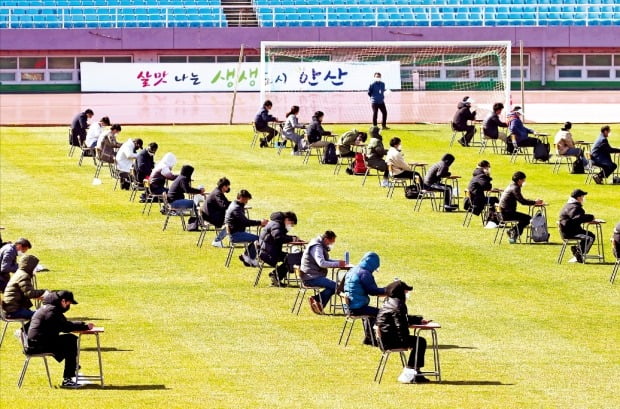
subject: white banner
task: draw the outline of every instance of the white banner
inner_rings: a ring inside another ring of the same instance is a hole
[[[259,63],[241,63],[240,73],[237,73],[238,63],[104,63],[82,62],[80,66],[81,72],[81,91],[88,92],[199,92],[234,91],[236,79],[238,91],[259,91]],[[397,90],[401,88],[400,67],[399,62],[284,62],[267,64],[267,91],[365,91],[373,80],[374,72],[380,72],[387,89]]]
[[[401,89],[400,64],[397,60],[392,62],[310,62],[272,63],[267,65],[267,81],[266,90],[270,92],[277,91],[360,91],[367,90],[369,85],[374,81],[374,72],[380,72],[387,89],[396,90]]]

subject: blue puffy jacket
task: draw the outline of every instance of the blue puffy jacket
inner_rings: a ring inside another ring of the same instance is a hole
[[[373,252],[368,252],[363,257],[359,264],[350,270],[346,275],[344,289],[349,299],[349,309],[358,309],[368,305],[370,301],[369,295],[381,295],[385,294],[385,289],[377,286],[374,278],[373,273],[380,265],[380,260],[378,255]]]

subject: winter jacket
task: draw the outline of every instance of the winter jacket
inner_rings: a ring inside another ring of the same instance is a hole
[[[68,333],[74,331],[88,330],[88,326],[84,322],[68,321],[64,315],[57,292],[54,291],[47,294],[43,300],[43,306],[36,311],[31,320],[28,332],[28,344],[30,353],[41,352],[53,352],[56,348],[56,343],[59,333]]]
[[[404,348],[409,348],[409,325],[421,324],[422,316],[408,316],[408,310],[404,299],[389,297],[381,307],[377,316],[376,324],[381,334],[381,340],[385,349]]]
[[[468,188],[470,195],[471,203],[475,208],[479,210],[483,209],[487,202],[486,194],[485,192],[492,189],[492,183],[491,185],[492,178],[484,172],[483,168],[476,168],[473,173],[473,177],[469,183]]]
[[[358,309],[367,306],[370,301],[369,295],[381,295],[385,294],[385,289],[377,287],[373,274],[376,269],[380,266],[380,260],[378,255],[373,252],[368,252],[363,257],[359,264],[348,271],[345,277],[344,290],[349,300],[349,309]]]
[[[202,206],[202,210],[204,219],[218,228],[219,228],[223,225],[226,211],[230,204],[231,203],[222,191],[218,188],[215,188],[208,196]]]
[[[81,112],[76,115],[73,119],[71,125],[71,129],[73,137],[77,139],[77,140],[73,142],[81,142],[85,140],[88,126],[88,118],[85,112]],[[74,146],[79,146],[78,144]]]
[[[298,117],[294,114],[290,114],[286,119],[283,126],[283,133],[286,135],[294,134],[296,131],[296,129],[303,129],[304,127],[303,125],[298,122]]]
[[[482,125],[483,127],[483,134],[493,139],[497,139],[499,135],[498,127],[507,128],[509,125],[501,121],[496,113],[492,112],[485,118]]]
[[[404,156],[400,150],[396,149],[396,147],[392,147],[387,151],[386,163],[392,166],[392,175],[396,176],[400,174],[404,171],[408,171],[412,169],[411,168],[404,159]]]
[[[522,195],[521,191],[521,187],[516,182],[512,182],[501,195],[499,205],[502,212],[516,212],[517,206],[517,202],[527,206],[531,206],[537,203],[533,200],[525,199]]]
[[[201,190],[191,187],[191,178],[194,171],[193,167],[189,165],[184,165],[181,169],[180,173],[173,182],[170,187],[168,193],[168,199],[170,203],[171,203],[177,200],[181,200],[185,198],[184,194],[200,194]]]
[[[370,140],[366,148],[366,157],[369,159],[382,159],[386,155],[386,151],[382,142],[382,136],[379,132],[379,128],[375,126],[370,128]]]
[[[247,218],[245,212],[245,204],[236,200],[231,203],[226,211],[224,223],[227,225],[230,234],[241,232],[245,231],[247,227],[256,226],[261,224],[261,220],[252,220]]]
[[[620,258],[620,223],[618,223],[615,227],[612,238],[613,237],[615,249],[615,254],[617,258]]]
[[[306,129],[307,139],[310,144],[320,141],[324,135],[330,135],[332,132],[324,130],[321,123],[317,117],[313,116],[311,122]]]
[[[368,95],[372,104],[379,104],[384,103],[384,95],[386,90],[385,83],[379,80],[377,80],[370,84],[368,91]]]
[[[509,125],[509,129],[511,133],[515,135],[515,138],[518,145],[528,139],[528,134],[532,134],[535,132],[532,129],[525,127],[522,121],[519,116],[514,116],[514,118],[510,121]]]
[[[310,241],[303,254],[300,267],[301,273],[301,279],[304,281],[327,276],[328,268],[334,268],[339,266],[339,262],[334,260],[329,259],[329,248],[324,244],[321,236],[320,236]],[[315,252],[320,255],[320,260],[315,256]]]
[[[136,161],[137,179],[140,184],[143,180],[149,177],[151,173],[154,168],[154,157],[147,149],[143,149],[137,154]]]
[[[103,136],[101,145],[97,147],[98,149],[98,158],[102,161],[108,163],[115,163],[115,149],[121,147],[121,145],[116,139],[116,137],[112,131],[110,130]]]
[[[575,148],[575,145],[570,132],[565,130],[559,130],[554,139],[554,143],[556,147],[556,152],[560,155],[565,155],[569,148]]]
[[[572,238],[580,234],[584,234],[587,232],[582,228],[581,224],[592,221],[595,219],[594,215],[585,213],[582,203],[571,197],[561,210],[559,217],[559,227],[563,237],[568,238]]]
[[[45,290],[39,290],[35,289],[32,281],[34,270],[40,260],[32,255],[24,255],[19,262],[19,268],[9,281],[5,290],[2,303],[2,307],[7,313],[11,313],[23,308],[24,309],[30,309],[33,305],[30,299],[40,297],[44,294]]]
[[[276,121],[276,118],[269,114],[268,110],[264,107],[262,107],[258,112],[255,117],[254,121],[256,129],[260,130],[264,129],[268,127],[270,122]]]
[[[441,161],[431,166],[426,174],[424,178],[424,184],[427,186],[431,186],[434,184],[441,182],[442,179],[450,176],[451,174],[449,168],[455,159],[453,155],[449,154],[445,154]]]
[[[259,257],[264,261],[271,266],[275,266],[277,262],[283,260],[283,255],[282,248],[285,243],[293,242],[294,237],[286,234],[287,232],[284,221],[284,213],[280,212],[276,212],[271,214],[269,223],[262,229],[259,238]]]
[[[8,275],[17,271],[18,267],[17,260],[18,252],[15,245],[11,243],[6,243],[0,250],[0,274],[9,276]]]
[[[162,158],[155,167],[152,172],[150,176],[149,182],[152,190],[164,191],[163,190],[165,186],[166,180],[173,180],[177,177],[172,173],[172,169],[176,163],[176,158],[174,154],[167,152]]]
[[[339,155],[348,155],[351,151],[351,145],[354,145],[356,143],[359,132],[355,129],[348,131],[341,135],[339,139],[337,148]]]
[[[135,152],[136,148],[133,140],[129,139],[121,145],[116,155],[116,159],[117,169],[121,172],[129,172],[137,155]]]
[[[469,120],[474,120],[476,116],[476,111],[471,111],[469,106],[463,106],[457,110],[453,118],[453,122],[454,128],[458,131],[463,131],[467,130]]]
[[[601,133],[598,138],[595,142],[592,147],[591,154],[592,161],[596,164],[607,164],[612,163],[611,153],[616,153],[620,152],[620,148],[612,148],[609,143],[608,138]]]

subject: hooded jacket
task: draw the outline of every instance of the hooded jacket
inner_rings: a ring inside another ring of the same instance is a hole
[[[321,123],[316,116],[313,116],[311,122],[308,126],[306,132],[309,145],[310,144],[320,141],[324,135],[329,135],[332,133],[324,130]]]
[[[219,229],[223,225],[226,211],[231,202],[219,188],[215,188],[208,196],[202,207],[203,216],[205,220],[212,224]]]
[[[9,281],[5,290],[3,298],[2,307],[7,313],[12,313],[20,309],[30,309],[33,305],[30,299],[40,297],[44,294],[45,290],[36,290],[32,282],[33,272],[39,261],[38,258],[32,255],[24,255],[19,262],[19,268]]]
[[[354,145],[356,143],[359,133],[356,129],[352,129],[352,130],[345,132],[339,139],[337,147],[339,155],[347,155],[351,153],[351,145]]]
[[[349,300],[349,309],[359,309],[368,305],[370,301],[369,295],[381,295],[385,294],[385,289],[377,287],[373,274],[380,266],[380,258],[375,252],[366,252],[357,266],[348,271],[345,277],[344,290]]]
[[[463,131],[467,130],[468,126],[468,120],[474,120],[476,116],[476,111],[470,111],[471,104],[465,104],[464,102],[462,107],[458,108],[453,118],[453,122],[454,128],[458,131]],[[459,107],[461,104],[459,102]]]
[[[30,352],[53,352],[56,348],[56,341],[60,333],[68,333],[74,331],[88,330],[88,326],[84,322],[68,321],[64,315],[64,311],[60,305],[61,300],[56,291],[51,291],[44,297],[42,307],[36,311],[31,320],[28,332],[28,344]]]
[[[151,188],[162,190],[165,186],[166,180],[173,180],[177,177],[172,173],[172,169],[176,163],[176,157],[173,153],[167,152],[162,158],[155,167],[152,172],[149,180]]]
[[[591,214],[586,214],[584,209],[582,203],[571,197],[561,210],[559,217],[559,227],[563,237],[567,238],[571,238],[577,235],[586,233],[586,231],[581,227],[582,223],[591,222],[595,217]]]
[[[377,317],[376,324],[380,331],[382,344],[385,349],[402,348],[408,348],[409,342],[409,325],[421,324],[422,316],[408,316],[408,311],[405,300],[405,284],[400,281],[392,283],[386,287],[386,294],[388,297],[380,309]]]
[[[193,167],[189,165],[184,165],[181,169],[180,173],[173,182],[170,187],[168,193],[169,202],[171,203],[177,200],[181,200],[185,198],[184,194],[200,194],[201,190],[191,187],[191,178],[194,171]]]
[[[136,165],[138,182],[141,183],[144,179],[149,177],[154,167],[154,156],[150,153],[148,149],[143,149],[137,154],[136,161]]]
[[[424,181],[425,185],[430,186],[437,183],[441,182],[442,179],[447,177],[451,175],[449,168],[454,161],[455,157],[448,153],[442,157],[441,161],[431,166],[425,176]]]
[[[497,139],[499,135],[498,127],[507,128],[508,124],[500,120],[498,114],[492,111],[484,120],[482,125],[483,129],[483,133],[484,135],[494,139]]]
[[[129,139],[123,143],[119,149],[116,155],[116,159],[117,169],[122,172],[129,172],[137,156],[135,143],[133,139]]]
[[[471,204],[477,209],[482,209],[486,205],[487,201],[485,192],[492,189],[492,183],[491,185],[492,178],[486,174],[483,168],[477,167],[473,172],[473,177],[469,183],[468,188],[470,194]]]
[[[615,227],[614,231],[613,232],[613,236],[612,236],[614,241],[613,245],[615,248],[615,253],[614,253],[617,258],[620,258],[620,221]]]
[[[269,223],[261,230],[259,238],[259,257],[268,264],[274,267],[276,263],[282,260],[284,256],[282,249],[283,245],[293,241],[294,237],[286,234],[285,220],[284,213],[280,212],[276,212],[271,214]]]
[[[370,136],[370,140],[366,148],[366,155],[369,160],[374,159],[378,159],[382,160],[386,153],[382,140],[382,136],[379,132],[379,128],[376,126],[374,126],[369,129]]]

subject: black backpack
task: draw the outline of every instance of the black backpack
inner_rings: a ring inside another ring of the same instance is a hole
[[[571,173],[574,174],[583,174],[585,173],[585,169],[582,161],[579,157],[574,163],[573,161]]]
[[[420,193],[418,189],[418,186],[414,184],[415,185],[410,185],[405,188],[405,197],[408,199],[417,199]]]
[[[336,164],[338,160],[338,158],[335,145],[333,143],[329,143],[325,148],[323,158],[323,164]]]
[[[549,160],[550,156],[550,145],[547,143],[545,143],[540,142],[535,145],[533,152],[534,159],[539,161],[543,161],[545,162]]]

